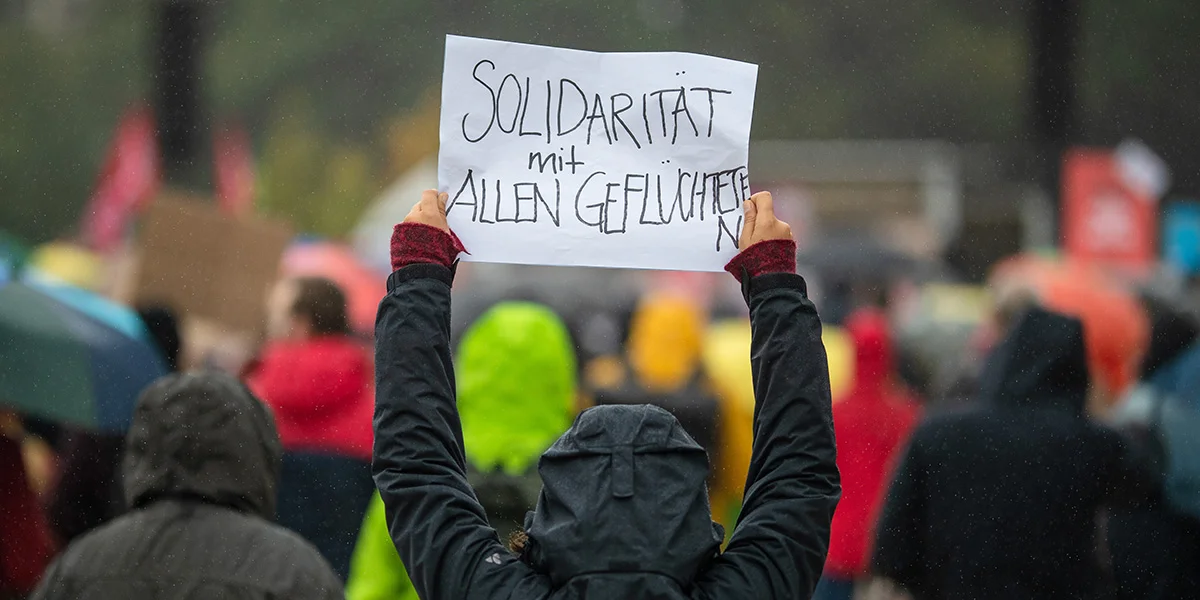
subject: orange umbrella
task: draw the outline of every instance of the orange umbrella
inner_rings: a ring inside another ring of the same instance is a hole
[[[281,263],[284,276],[315,276],[327,278],[337,284],[347,296],[348,315],[352,328],[363,333],[370,333],[373,329],[378,305],[386,293],[385,276],[363,265],[349,247],[339,244],[327,242],[303,242],[292,245],[285,253]]]
[[[1080,263],[1035,256],[1021,255],[1002,262],[994,269],[990,284],[1001,296],[1019,290],[1028,290],[1043,307],[1080,319],[1083,324],[1089,365],[1094,381],[1102,386],[1110,399],[1116,399],[1137,377],[1137,366],[1148,343],[1150,322],[1140,303],[1129,287],[1096,267]]]

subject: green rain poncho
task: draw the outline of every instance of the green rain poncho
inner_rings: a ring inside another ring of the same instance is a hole
[[[574,350],[564,324],[550,309],[534,303],[506,302],[494,306],[469,329],[459,347],[456,362],[458,405],[462,423],[467,459],[476,471],[520,476],[536,465],[539,456],[569,427],[575,413],[576,364]],[[347,600],[407,599],[417,598],[388,534],[383,504],[375,493],[356,546],[346,591]]]

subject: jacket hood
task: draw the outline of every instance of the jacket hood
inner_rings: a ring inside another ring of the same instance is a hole
[[[700,362],[703,337],[704,317],[699,307],[691,300],[672,295],[650,296],[641,302],[631,321],[627,350],[630,367],[639,385],[653,392],[667,392],[676,391],[691,382]]]
[[[538,465],[543,484],[536,510],[525,518],[530,542],[525,558],[536,569],[548,575],[556,589],[577,576],[622,573],[654,573],[669,577],[685,588],[709,559],[717,554],[724,532],[712,520],[706,484],[709,469],[705,451],[691,439],[671,413],[651,405],[610,405],[591,408],[580,414],[571,428],[546,451]]]
[[[236,379],[220,373],[190,373],[163,377],[147,388],[140,396],[128,435],[124,463],[124,482],[126,501],[133,507],[143,506],[163,497],[192,497],[273,519],[282,450],[273,420],[268,410]]]
[[[873,309],[857,311],[847,320],[846,329],[854,348],[854,387],[860,389],[878,389],[885,385],[888,377],[894,368],[894,356],[889,324],[885,315],[878,311]]]
[[[457,361],[457,393],[467,458],[480,471],[502,470],[514,475],[524,473],[568,426],[575,411],[575,390],[576,370],[574,349],[565,326],[556,314],[544,306],[525,302],[504,302],[490,309],[467,331],[459,347]]]
[[[980,398],[1000,405],[1063,409],[1082,416],[1085,407],[1089,384],[1089,371],[1082,324],[1079,320],[1038,308],[1032,308],[1022,317],[989,357],[980,381]]]

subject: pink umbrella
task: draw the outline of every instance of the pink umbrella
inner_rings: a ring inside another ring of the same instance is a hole
[[[329,279],[341,287],[347,298],[349,319],[352,327],[362,333],[372,333],[378,305],[386,293],[386,276],[364,266],[349,247],[332,242],[300,242],[289,247],[282,258],[282,269],[285,276],[317,276]]]

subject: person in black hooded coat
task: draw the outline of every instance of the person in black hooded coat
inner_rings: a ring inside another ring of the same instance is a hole
[[[1112,588],[1099,559],[1096,521],[1102,505],[1150,491],[1153,483],[1139,456],[1115,432],[1089,421],[1084,413],[1089,384],[1082,325],[1074,319],[1035,308],[1028,310],[989,358],[980,382],[980,406],[976,410],[933,418],[916,430],[890,488],[877,531],[873,573],[894,582],[918,600],[961,599],[1083,600],[1104,597]]]
[[[769,194],[759,194],[747,203],[739,254],[727,268],[740,278],[750,307],[752,330],[751,358],[757,402],[752,457],[741,516],[724,552],[719,551],[723,533],[712,521],[705,482],[709,471],[706,455],[667,410],[646,405],[599,406],[582,412],[568,431],[544,453],[537,468],[544,484],[535,509],[526,517],[523,550],[518,557],[504,550],[467,478],[450,347],[451,264],[462,248],[445,223],[445,196],[429,190],[392,237],[393,268],[376,324],[377,383],[374,476],[386,508],[389,529],[419,596],[425,600],[550,599],[629,600],[748,600],[809,598],[816,584],[826,555],[831,520],[839,495],[827,365],[817,314],[795,269],[795,248],[788,226],[775,219]]]
[[[282,450],[270,412],[240,383],[223,374],[168,375],[150,386],[141,394],[126,442],[123,485],[131,511],[74,541],[47,570],[32,598],[38,600],[122,598],[135,600],[264,599],[330,600],[343,598],[341,583],[317,550],[297,535],[272,523]]]

